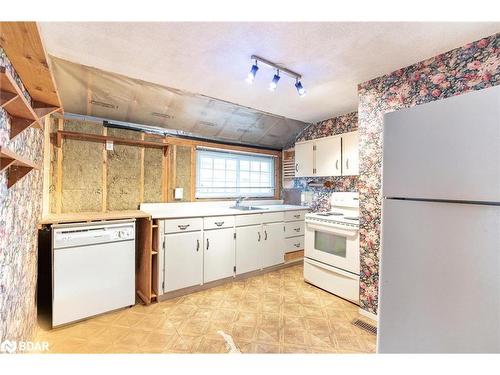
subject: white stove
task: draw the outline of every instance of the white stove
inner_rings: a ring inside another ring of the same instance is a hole
[[[359,303],[359,272],[360,268],[359,255],[359,197],[357,192],[342,192],[340,193],[333,193],[331,198],[332,210],[328,212],[308,213],[305,217],[305,242],[304,279],[310,283],[356,303]]]

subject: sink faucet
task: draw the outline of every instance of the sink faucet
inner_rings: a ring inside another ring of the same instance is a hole
[[[247,198],[248,197],[240,196],[238,198],[237,196],[235,203],[235,207],[240,207],[241,202]]]

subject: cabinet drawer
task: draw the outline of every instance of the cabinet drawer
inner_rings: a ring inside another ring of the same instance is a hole
[[[212,229],[234,227],[234,216],[219,216],[215,217],[205,217],[203,220],[203,226],[205,230],[210,229]]]
[[[286,253],[296,251],[303,250],[304,248],[304,236],[299,236],[297,237],[286,238],[285,241],[285,251]]]
[[[286,238],[296,236],[304,235],[304,221],[298,221],[294,222],[289,222],[285,223],[285,236]]]
[[[201,230],[203,223],[203,218],[186,218],[184,219],[172,219],[166,220],[164,225],[165,229],[165,233],[187,232]]]
[[[235,224],[237,227],[242,226],[254,225],[261,224],[262,222],[262,215],[260,214],[245,214],[243,215],[239,215],[235,216]]]
[[[289,222],[291,221],[295,221],[304,220],[305,215],[306,211],[304,210],[300,210],[296,211],[287,211],[283,214],[285,214],[285,221]]]
[[[282,222],[284,221],[284,213],[282,212],[274,212],[270,213],[263,213],[262,216],[262,223]]]

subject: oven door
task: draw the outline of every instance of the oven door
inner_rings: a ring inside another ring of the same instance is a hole
[[[356,229],[350,229],[340,226],[330,225],[332,224],[324,225],[314,222],[306,222],[305,241],[305,257],[312,259],[359,275],[360,266],[359,253],[359,231]]]

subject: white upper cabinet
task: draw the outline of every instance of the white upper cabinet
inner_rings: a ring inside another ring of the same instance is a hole
[[[359,175],[359,159],[358,132],[354,131],[329,137],[319,138],[311,141],[299,142],[295,144],[295,177],[318,177]]]
[[[346,176],[351,175],[359,175],[359,158],[358,135],[358,131],[342,134],[342,175]]]
[[[313,148],[314,144],[313,142],[302,142],[295,145],[295,177],[302,177],[313,176],[313,166],[314,152]]]
[[[342,171],[341,150],[341,136],[335,136],[333,137],[329,137],[317,139],[315,141],[315,159],[314,176],[340,176]]]

